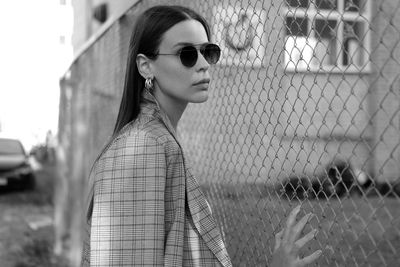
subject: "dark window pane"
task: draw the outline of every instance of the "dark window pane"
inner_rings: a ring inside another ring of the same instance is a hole
[[[315,56],[318,60],[320,64],[327,65],[336,65],[337,51],[337,38],[336,40],[337,32],[337,20],[316,19],[315,22],[315,36],[318,42],[315,49]]]
[[[309,0],[286,0],[287,5],[293,7],[298,7],[307,8],[309,3]]]
[[[360,22],[350,21],[344,21],[344,39],[349,39],[354,38],[360,40],[364,39],[363,38],[364,30],[364,23]]]
[[[299,18],[287,17],[286,20],[286,35],[303,36],[307,36],[308,34],[308,22],[307,18]]]
[[[337,0],[316,0],[316,2],[315,2],[318,9],[324,9],[333,10],[337,10]]]
[[[354,12],[363,12],[365,9],[366,0],[345,0],[345,11]]]
[[[316,19],[315,24],[315,31],[317,39],[321,39],[326,38],[331,39],[335,38],[336,34],[336,30],[337,22],[338,21],[334,20]]]
[[[343,52],[343,65],[350,65],[354,64],[360,66],[364,64],[364,49],[363,45],[364,33],[364,29],[365,25],[361,22],[348,21],[344,21]]]

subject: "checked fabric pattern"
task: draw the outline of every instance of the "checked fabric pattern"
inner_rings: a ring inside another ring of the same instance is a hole
[[[186,165],[183,153],[172,126],[165,113],[161,111],[155,99],[149,92],[145,91],[141,108],[141,113],[137,119],[123,128],[118,136],[114,139],[97,160],[90,175],[87,214],[87,220],[84,231],[84,242],[82,266],[232,266],[220,233],[204,195],[201,191],[197,182]]]

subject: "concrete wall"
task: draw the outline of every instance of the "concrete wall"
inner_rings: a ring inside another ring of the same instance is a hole
[[[73,5],[74,13],[74,25],[73,42],[74,54],[78,53],[80,49],[90,38],[101,30],[103,24],[95,20],[93,16],[94,8],[103,3],[107,4],[108,8],[108,21],[114,21],[123,14],[133,5],[139,1],[137,0],[71,0]]]
[[[72,0],[74,22],[73,27],[72,43],[74,52],[74,54],[76,54],[78,50],[89,38],[91,34],[91,32],[89,32],[88,22],[89,20],[88,1],[76,0]]]
[[[400,82],[399,78],[400,68],[400,49],[399,45],[400,41],[398,25],[400,25],[400,10],[398,1],[394,0],[390,1],[373,1],[376,15],[373,18],[372,30],[374,34],[372,41],[372,48],[373,52],[371,57],[373,62],[374,71],[369,80],[372,89],[371,110],[370,119],[374,127],[374,141],[373,145],[374,159],[374,167],[377,178],[381,180],[388,180],[390,181],[399,180],[400,176],[400,128],[399,124],[400,120]]]
[[[214,81],[210,94],[210,99],[206,104],[192,104],[184,117],[180,127],[188,152],[195,163],[196,172],[202,174],[206,180],[213,179],[223,181],[227,179],[244,182],[272,182],[293,175],[306,175],[312,178],[323,175],[326,167],[330,162],[339,159],[347,160],[354,168],[362,170],[377,180],[396,180],[399,176],[399,113],[398,81],[396,72],[399,68],[397,38],[393,38],[395,29],[390,25],[386,16],[392,14],[394,20],[398,19],[400,12],[385,1],[384,11],[374,6],[371,18],[371,37],[376,45],[371,48],[371,70],[362,73],[348,72],[300,72],[296,73],[285,71],[283,54],[284,46],[284,22],[279,1],[264,1],[262,7],[260,2],[250,1],[248,5],[242,5],[243,9],[261,8],[266,11],[264,46],[259,49],[265,49],[261,66],[247,67],[243,61],[236,66],[220,64],[213,68]],[[230,5],[235,5],[235,1],[214,1],[212,5],[220,4],[226,8]],[[208,12],[211,25],[215,25],[216,14]],[[213,10],[213,5],[205,9]]]
[[[346,159],[356,168],[361,169],[376,179],[397,179],[399,172],[399,100],[398,89],[399,81],[397,77],[399,51],[395,26],[400,12],[395,7],[396,1],[374,1],[371,23],[371,71],[362,73],[301,72],[295,73],[284,70],[284,17],[282,13],[282,1],[272,0],[262,2],[258,1],[239,2],[244,10],[263,10],[263,15],[259,19],[264,30],[261,46],[249,53],[256,58],[252,61],[229,54],[224,54],[219,65],[214,66],[212,72],[213,80],[209,102],[202,104],[190,105],[179,127],[184,145],[198,175],[207,179],[232,179],[243,182],[265,181],[270,182],[292,175],[306,175],[312,178],[323,174],[327,164],[336,159]],[[130,26],[117,32],[108,33],[100,45],[93,48],[86,56],[91,57],[93,66],[103,66],[104,74],[92,78],[91,86],[97,89],[90,93],[93,108],[100,110],[91,115],[90,122],[95,129],[102,129],[91,139],[94,147],[100,147],[111,133],[119,103],[125,62],[124,51],[118,51],[116,39],[123,35],[122,43],[129,44]],[[217,25],[215,7],[220,5],[226,10],[231,6],[238,6],[235,1],[221,1],[205,2],[200,5],[195,1],[174,1],[193,7],[206,16],[213,30],[213,39],[217,39],[220,29]],[[132,3],[128,1],[114,2],[110,1],[110,9],[117,13]],[[103,54],[105,46],[111,53]]]

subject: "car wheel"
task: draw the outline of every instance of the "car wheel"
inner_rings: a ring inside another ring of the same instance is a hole
[[[24,181],[23,180],[23,184],[22,187],[27,190],[33,190],[35,188],[36,184],[36,180],[34,174],[31,174],[27,175]]]

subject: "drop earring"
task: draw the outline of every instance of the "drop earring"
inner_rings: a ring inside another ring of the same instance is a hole
[[[150,91],[153,89],[153,78],[149,77],[147,79],[146,77],[145,84],[145,88]]]

